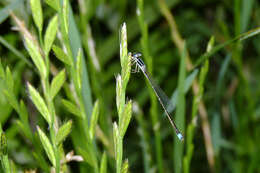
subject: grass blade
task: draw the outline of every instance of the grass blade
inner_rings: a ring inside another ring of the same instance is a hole
[[[71,120],[67,122],[62,125],[59,129],[57,133],[56,140],[56,144],[57,146],[61,144],[64,139],[65,141],[65,139],[69,134],[71,132],[72,126],[72,122]]]
[[[23,5],[24,1],[25,0],[14,0],[16,1],[12,1],[12,3],[11,3],[0,10],[0,24],[6,20],[4,19],[7,19],[9,15],[9,12],[19,8]]]
[[[59,47],[55,45],[53,45],[52,49],[54,52],[57,58],[65,64],[71,66],[73,65],[73,61],[71,60],[67,54],[65,54],[63,50]]]
[[[251,15],[253,14],[250,14],[254,12],[253,11],[252,9],[254,4],[255,4],[255,0],[248,0],[246,1],[242,1],[242,5],[241,20],[241,31],[244,32],[245,32],[248,27],[248,26],[250,19]]]
[[[90,118],[92,114],[93,105],[92,101],[92,97],[91,86],[90,88],[88,73],[84,55],[82,53],[82,94],[84,102],[84,104],[88,120],[88,122],[90,122]],[[80,35],[75,22],[73,15],[73,13],[70,6],[69,7],[69,12],[68,10],[69,16],[69,24],[68,22],[69,28],[68,32],[71,48],[73,55],[75,62],[79,49],[82,50],[81,40]]]
[[[39,71],[41,76],[45,79],[45,78],[47,75],[47,71],[46,66],[43,59],[37,46],[36,47],[34,42],[33,44],[33,41],[26,37],[25,38],[26,47],[34,63]]]
[[[30,67],[32,67],[32,63],[29,61],[28,60],[23,54],[10,44],[1,36],[0,37],[0,43],[3,45],[16,55],[19,59],[23,61]]]
[[[51,20],[47,28],[44,38],[44,50],[46,55],[48,55],[49,52],[56,37],[56,35],[58,28],[58,17],[56,16],[54,16]]]
[[[46,3],[51,7],[57,11],[59,11],[60,7],[59,0],[45,0],[45,4]]]
[[[62,102],[66,109],[71,113],[79,117],[81,117],[81,113],[77,106],[71,102],[67,100],[63,99]]]
[[[94,105],[94,107],[92,113],[90,127],[90,138],[93,139],[95,134],[95,131],[98,120],[100,107],[99,105],[99,101],[97,100]]]
[[[28,83],[27,85],[28,87],[30,96],[33,102],[37,109],[48,123],[49,124],[51,124],[51,116],[47,107],[43,99],[36,89]]]
[[[185,85],[186,67],[186,47],[185,47],[183,52],[182,53],[180,61],[178,81],[178,98],[176,114],[175,120],[178,124],[181,131],[185,134],[184,130],[185,118],[185,93],[184,89]],[[183,150],[184,148],[183,143],[181,143],[175,135],[174,140],[174,169],[176,173],[178,173],[182,172],[182,166]]]
[[[185,83],[184,90],[185,94],[188,92],[191,87],[192,84],[194,80],[195,80],[198,73],[198,69],[196,69],[186,78]],[[175,110],[177,104],[178,98],[178,87],[173,93],[170,99],[171,101],[170,100],[171,104],[170,104],[167,109],[169,112],[170,113]]]
[[[48,138],[45,134],[40,128],[40,127],[37,126],[37,130],[41,141],[41,145],[42,144],[47,155],[53,166],[55,167],[56,165],[55,157],[53,149],[51,144]]]
[[[128,126],[130,122],[132,115],[132,101],[128,101],[126,105],[125,106],[123,114],[124,117],[122,117],[122,120],[120,125],[119,128],[121,138],[123,138],[126,132]]]
[[[51,100],[52,98],[53,100],[56,95],[60,90],[64,83],[66,79],[65,69],[64,69],[58,73],[54,78],[51,83],[50,94]]]
[[[253,29],[245,33],[241,34],[234,38],[223,43],[218,45],[211,49],[211,51],[205,53],[199,57],[194,66],[194,68],[198,66],[203,63],[203,62],[211,57],[216,53],[226,46],[233,43],[237,41],[242,41],[254,36],[258,34],[259,34],[260,30],[260,27]]]
[[[30,3],[33,17],[34,21],[34,22],[36,25],[39,31],[40,34],[42,32],[43,24],[43,17],[42,12],[41,1],[39,0],[30,0]]]
[[[11,169],[7,153],[7,140],[5,134],[2,130],[1,124],[0,126],[0,136],[1,134],[0,139],[0,158],[3,170],[5,171],[3,172],[10,173],[12,172]]]
[[[107,173],[107,156],[105,152],[102,154],[102,156],[100,168],[100,173]]]

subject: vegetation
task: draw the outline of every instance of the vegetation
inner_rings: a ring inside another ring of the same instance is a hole
[[[119,173],[136,172],[177,172],[259,172],[260,154],[260,125],[260,109],[259,105],[260,91],[260,67],[259,27],[260,8],[258,1],[250,0],[219,1],[215,0],[194,1],[166,0],[139,0],[133,1],[119,0],[80,0],[76,1],[62,0],[1,0],[0,5],[0,147],[1,172],[93,172],[98,173],[115,172]],[[140,52],[149,72],[171,99],[173,107],[168,107],[173,119],[184,135],[184,141],[179,141],[155,95],[142,73],[131,73],[131,52]]]

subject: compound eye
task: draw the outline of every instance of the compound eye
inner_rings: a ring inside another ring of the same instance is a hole
[[[134,53],[133,56],[134,57],[136,58],[142,56],[142,54],[140,53]]]

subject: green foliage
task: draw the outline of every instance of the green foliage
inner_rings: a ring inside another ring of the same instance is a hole
[[[60,7],[59,5],[60,5],[58,0],[45,0],[46,3],[51,7],[57,11],[59,11]]]
[[[175,121],[178,122],[179,128],[181,129],[182,133],[185,133],[185,109],[186,105],[185,98],[185,86],[186,70],[187,52],[186,47],[185,47],[182,53],[180,58],[181,58],[179,67],[178,86],[178,100],[177,104]],[[174,141],[174,158],[175,172],[178,173],[182,172],[182,167],[183,150],[184,148],[183,143],[178,140],[176,135],[175,134]]]
[[[64,63],[71,66],[73,64],[72,60],[68,57],[68,55],[64,53],[62,49],[55,45],[54,44],[52,50],[53,50],[57,58]]]
[[[46,105],[46,104],[41,96],[35,88],[28,83],[28,88],[30,96],[34,104],[38,110],[48,123],[50,124],[52,123],[51,116],[51,115]]]
[[[38,28],[39,32],[41,33],[43,28],[43,16],[42,12],[41,1],[39,0],[30,0],[31,10],[32,10],[32,14],[34,21],[34,22]]]
[[[63,16],[63,20],[66,34],[68,34],[69,24],[69,20],[68,22],[69,18],[69,4],[68,0],[64,0],[63,3],[62,12]]]
[[[102,154],[102,156],[100,168],[100,173],[107,173],[107,156],[105,152]]]
[[[47,56],[49,52],[54,41],[55,40],[58,27],[58,17],[56,16],[54,16],[51,20],[47,28],[46,32],[44,36],[44,47],[45,53]]]
[[[187,143],[186,141],[187,150],[186,154],[183,160],[183,171],[186,173],[190,172],[190,164],[191,160],[194,150],[193,137],[194,139],[194,133],[196,126],[196,121],[199,104],[200,103],[203,96],[204,88],[204,84],[206,76],[207,75],[209,66],[208,61],[206,61],[200,71],[199,80],[199,88],[198,92],[194,95],[192,106],[192,114],[191,116],[192,120],[188,126],[187,129]],[[207,51],[210,51],[214,45],[214,37],[212,37],[209,42],[207,47]]]
[[[72,121],[67,121],[69,122],[64,123],[59,129],[57,133],[56,141],[56,145],[58,145],[62,143],[64,139],[68,136],[71,131],[72,127]]]
[[[128,173],[129,172],[128,168],[129,168],[128,160],[124,160],[126,161],[124,162],[122,168],[121,173]]]
[[[1,23],[9,17],[9,12],[18,8],[22,8],[21,7],[24,2],[23,0],[15,0],[13,1],[9,4],[5,6],[3,7],[5,8],[1,8],[0,13],[0,23]]]
[[[90,138],[93,139],[94,137],[97,124],[98,120],[99,112],[100,110],[99,103],[97,100],[94,105],[94,107],[92,113],[90,127]]]
[[[48,138],[44,132],[40,129],[41,128],[37,126],[37,128],[38,134],[44,149],[48,157],[52,164],[53,165],[55,166],[56,165],[55,156],[52,146]]]
[[[9,91],[13,91],[14,82],[13,79],[10,69],[7,67],[6,72],[6,82],[8,90]]]
[[[51,96],[51,99],[55,99],[54,98],[59,91],[63,85],[65,81],[66,77],[65,70],[63,70],[59,72],[54,78],[51,83],[50,94],[51,94],[50,98]]]
[[[91,147],[91,144],[87,143],[87,147],[86,145],[85,149],[81,149],[80,147],[79,152],[83,157],[85,162],[87,163],[94,168],[97,169],[98,169],[97,166],[97,160],[96,160],[94,151]],[[95,170],[95,171],[96,172],[98,170]]]
[[[259,165],[260,130],[259,125],[260,67],[259,26],[260,9],[258,1],[252,0],[219,1],[215,0],[206,1],[183,1],[157,0],[153,1],[145,0],[128,1],[82,0],[77,1],[61,0],[1,0],[0,5],[0,23],[2,27],[0,37],[0,172],[84,172],[104,173],[115,172],[119,173],[136,172],[204,172],[260,172]],[[184,142],[179,141],[165,116],[151,87],[146,85],[148,81],[139,73],[133,75],[130,71],[136,68],[130,57],[136,52],[140,52],[147,70],[170,98],[171,102],[167,108],[176,124],[184,136]]]
[[[132,102],[130,101],[128,102],[127,102],[126,106],[125,104],[124,112],[122,113],[124,117],[122,117],[121,125],[120,123],[119,125],[119,129],[121,138],[123,138],[126,132],[128,126],[130,122],[132,114]]]
[[[119,128],[116,122],[114,122],[113,127],[113,134],[114,144],[116,163],[116,173],[120,173],[125,170],[125,164],[122,165],[123,155],[123,139],[128,126],[131,119],[132,113],[132,103],[133,102],[129,101],[125,104],[126,87],[129,79],[131,67],[131,53],[128,53],[127,46],[127,32],[126,25],[125,22],[122,26],[120,34],[121,35],[120,46],[120,60],[122,69],[121,71],[121,75],[118,75],[116,79],[116,102],[119,121]]]
[[[25,37],[26,46],[29,53],[34,63],[39,71],[40,74],[42,78],[46,78],[47,74],[47,71],[46,66],[44,62],[43,58],[40,53],[40,51],[36,45],[36,43],[32,40],[29,38]]]
[[[1,137],[0,135],[0,156],[1,164],[3,168],[3,170],[7,173],[11,173],[10,163],[9,163],[7,151],[7,141],[4,131],[3,133],[1,126],[0,129],[1,127],[0,131],[1,129],[0,133]]]
[[[82,54],[80,50],[78,52],[76,66],[76,81],[74,81],[78,84],[76,85],[77,87],[78,91],[80,91],[82,87]]]
[[[0,43],[7,48],[16,55],[16,57],[20,59],[26,63],[29,67],[32,67],[32,63],[27,59],[26,58],[24,54],[23,54],[12,45],[6,40],[1,36],[0,37]]]
[[[200,56],[198,60],[196,61],[195,66],[197,66],[201,64],[203,62],[208,59],[213,55],[215,54],[226,46],[228,46],[230,44],[235,42],[236,41],[242,41],[249,38],[254,36],[258,34],[259,34],[260,30],[260,27],[259,27],[255,29],[253,29],[245,33],[239,35],[234,38],[223,43],[218,45],[211,49],[211,51],[207,52]]]
[[[77,106],[72,103],[71,102],[64,99],[63,98],[62,102],[65,107],[67,110],[68,111],[73,114],[80,117],[81,116],[81,112],[79,111]]]
[[[6,137],[4,133],[5,132],[1,132],[0,143],[0,155],[2,156],[7,155],[7,142]]]

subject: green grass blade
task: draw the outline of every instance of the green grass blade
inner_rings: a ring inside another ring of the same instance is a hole
[[[0,126],[0,136],[1,134],[0,139],[0,158],[3,170],[5,171],[3,172],[10,173],[12,172],[11,169],[8,157],[7,150],[7,140],[5,134],[2,130],[1,125]]]
[[[51,99],[55,99],[54,98],[60,90],[64,83],[66,79],[66,77],[65,68],[64,70],[60,71],[54,78],[51,83],[50,94]]]
[[[224,85],[225,80],[225,76],[227,73],[231,60],[231,55],[227,55],[225,59],[221,65],[221,68],[218,76],[216,88],[216,95],[215,100],[216,104],[219,103],[219,100],[222,95],[223,97],[223,92],[224,92],[222,88]]]
[[[5,77],[6,75],[6,80],[5,80],[7,85],[8,91],[13,92],[14,90],[14,82],[12,74],[8,66],[6,69],[6,73]]]
[[[84,55],[82,53],[82,94],[84,102],[85,109],[87,114],[88,122],[90,122],[90,118],[92,114],[93,102],[92,104],[91,88],[89,82],[89,78],[86,64]],[[69,24],[69,29],[68,33],[71,47],[74,59],[76,61],[77,54],[79,49],[83,50],[82,49],[80,34],[78,30],[73,16],[73,12],[72,11],[70,6],[68,11],[69,15],[69,21],[68,26]]]
[[[32,63],[29,61],[28,60],[22,53],[10,44],[1,36],[0,37],[0,43],[3,45],[16,55],[19,59],[23,61],[30,67],[32,67]]]
[[[187,151],[185,156],[183,160],[183,170],[185,173],[189,173],[190,171],[191,164],[190,163],[193,155],[194,149],[194,145],[193,138],[196,125],[196,118],[198,110],[199,104],[203,96],[204,88],[204,84],[208,71],[209,65],[208,60],[207,60],[202,67],[200,71],[199,80],[199,90],[197,94],[193,96],[192,109],[191,121],[188,125],[187,132],[187,140],[186,145]],[[214,37],[211,37],[211,38],[207,46],[207,51],[210,51],[212,48],[214,44]]]
[[[5,90],[3,91],[5,95],[7,100],[12,107],[18,112],[19,112],[20,108],[19,110],[19,105],[17,100],[13,92],[7,91],[9,90]]]
[[[67,54],[65,54],[63,50],[59,47],[55,45],[53,45],[52,49],[54,52],[57,58],[65,64],[71,66],[73,65],[73,61],[71,60]]]
[[[33,102],[37,109],[48,123],[49,124],[53,123],[51,121],[51,115],[44,101],[44,100],[35,88],[28,83],[28,87],[30,96]]]
[[[123,138],[126,132],[128,126],[130,122],[132,115],[132,102],[131,100],[127,102],[124,109],[122,120],[120,125],[119,126],[119,130],[121,138]]]
[[[56,37],[56,35],[58,28],[58,17],[56,16],[54,16],[51,20],[49,24],[48,25],[46,32],[44,36],[44,47],[45,55],[48,55],[54,41]]]
[[[107,156],[105,152],[102,154],[102,156],[100,168],[100,173],[107,173]]]
[[[7,155],[7,141],[6,136],[4,132],[1,132],[0,139],[0,156]]]
[[[72,126],[72,122],[71,120],[67,122],[62,125],[59,129],[57,133],[56,140],[56,144],[57,146],[62,143],[63,139],[64,141],[65,139],[69,134],[71,132]]]
[[[63,99],[62,98],[62,102],[66,109],[71,113],[79,117],[81,117],[81,113],[77,106],[71,102],[67,100]]]
[[[57,11],[59,11],[60,7],[60,5],[59,0],[45,0],[45,4],[46,3],[51,7]]]
[[[41,141],[41,145],[42,144],[47,155],[49,159],[54,167],[56,166],[55,156],[52,145],[51,144],[48,138],[44,132],[40,129],[41,128],[37,126],[37,130]]]
[[[11,3],[0,10],[0,24],[6,20],[4,19],[7,19],[9,15],[9,12],[19,8],[23,5],[24,1],[25,0],[14,0],[16,1],[12,1],[12,3]]]
[[[185,84],[184,89],[185,95],[188,92],[191,87],[192,84],[194,80],[195,80],[198,73],[198,69],[195,69],[185,80]],[[178,87],[173,93],[170,99],[171,101],[171,103],[167,109],[169,112],[170,114],[173,110],[174,111],[175,108],[177,104],[178,98]]]
[[[247,30],[250,20],[251,17],[253,12],[253,5],[255,4],[255,0],[243,0],[242,3],[241,21],[241,31],[244,32]]]
[[[69,24],[69,1],[67,0],[63,0],[63,8],[62,6],[63,14],[63,20],[66,34],[68,34]]]
[[[121,173],[129,173],[129,165],[128,160],[125,160],[122,166],[122,168]]]
[[[126,91],[126,87],[130,76],[131,64],[131,56],[128,52],[127,47],[127,32],[126,25],[125,22],[122,26],[120,34],[121,35],[120,46],[120,58],[122,70],[121,71],[121,75],[118,75],[116,79],[116,102],[118,115],[119,123],[118,121],[118,126],[116,122],[114,122],[113,129],[114,144],[115,148],[116,168],[116,173],[121,173],[122,169],[123,151],[123,138],[128,127],[131,117],[132,113],[131,108],[132,110],[132,102],[130,101],[126,104],[125,105]]]
[[[100,108],[99,103],[99,101],[97,100],[94,105],[94,107],[92,113],[90,127],[90,138],[93,139],[95,134],[95,132],[98,120]]]
[[[143,114],[139,108],[140,107],[136,104],[138,103],[132,103],[134,104],[134,107],[138,108],[135,110],[137,110],[135,118],[136,118],[139,125],[137,131],[140,137],[141,138],[140,143],[142,150],[143,162],[144,168],[144,172],[147,173],[151,172],[152,170],[152,157],[151,150],[152,146],[150,145],[150,141],[151,135],[150,137],[149,132],[147,128],[148,126],[146,119],[144,119],[144,115]]]
[[[44,62],[43,58],[40,53],[39,49],[35,44],[33,41],[26,37],[25,38],[26,47],[34,63],[39,71],[42,78],[45,79],[47,75],[47,71],[46,66]]]
[[[137,3],[137,8],[136,13],[138,18],[138,22],[141,32],[141,36],[142,36],[140,41],[141,43],[142,50],[147,67],[147,69],[152,75],[153,69],[153,59],[150,55],[149,43],[148,36],[149,38],[148,27],[148,16],[145,15],[144,6],[144,1],[142,0],[138,0]],[[163,173],[164,171],[163,158],[162,153],[162,144],[160,128],[158,117],[158,106],[157,99],[153,90],[150,86],[149,89],[149,93],[151,100],[150,116],[151,116],[153,128],[155,136],[155,142],[156,156],[158,171],[159,173]]]
[[[79,49],[76,62],[76,84],[78,91],[81,91],[82,87],[82,51]]]
[[[185,85],[186,67],[186,47],[184,47],[184,51],[183,51],[181,56],[179,69],[178,84],[178,98],[176,114],[175,121],[182,132],[184,134],[185,134],[185,130],[184,132],[185,126],[185,93],[184,89]],[[174,169],[176,173],[178,173],[182,172],[182,165],[183,151],[184,147],[182,142],[179,141],[176,135],[174,135]],[[185,136],[184,139],[185,141]]]
[[[200,56],[198,60],[196,62],[194,66],[195,67],[196,67],[202,64],[203,62],[211,57],[226,46],[233,43],[237,41],[242,41],[254,36],[258,34],[259,34],[260,30],[260,27],[253,29],[249,31],[239,35],[236,37],[223,43],[218,45],[213,48],[212,48],[210,52],[207,52]]]
[[[39,33],[42,33],[43,25],[43,16],[42,12],[41,1],[39,0],[30,0],[30,2],[33,18],[34,22],[36,25],[39,31]]]

